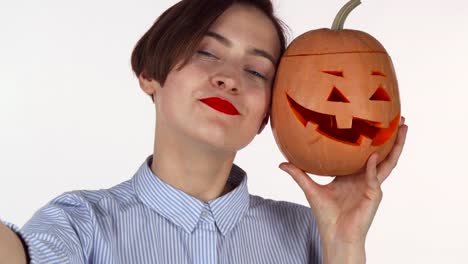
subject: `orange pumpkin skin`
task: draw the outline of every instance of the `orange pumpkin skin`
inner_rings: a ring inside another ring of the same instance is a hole
[[[379,162],[385,158],[390,151],[395,141],[400,120],[400,100],[396,75],[391,59],[382,45],[373,37],[365,32],[354,30],[341,30],[319,29],[304,33],[292,42],[281,59],[276,76],[272,98],[271,126],[276,143],[286,159],[304,171],[318,175],[340,176],[355,173],[364,167],[369,156],[374,152],[379,153]]]

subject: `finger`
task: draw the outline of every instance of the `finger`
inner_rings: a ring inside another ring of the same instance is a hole
[[[385,160],[381,162],[377,169],[378,171],[378,178],[381,183],[388,177],[390,173],[396,166],[398,162],[400,156],[403,150],[406,138],[408,127],[407,125],[403,125],[399,128],[397,138],[394,145],[392,149]]]
[[[401,126],[405,124],[405,118],[406,117],[402,116],[400,118],[400,126]]]
[[[373,153],[369,158],[367,162],[366,171],[366,180],[369,186],[370,186],[375,189],[380,188],[380,182],[377,176],[377,167],[378,155],[377,153]]]
[[[304,192],[307,198],[314,196],[314,194],[318,192],[320,185],[314,182],[306,173],[295,166],[294,164],[290,163],[280,163],[279,168],[283,170],[292,176],[292,177]]]

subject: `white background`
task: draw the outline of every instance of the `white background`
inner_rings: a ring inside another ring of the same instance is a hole
[[[150,99],[142,93],[130,67],[130,53],[137,40],[163,11],[175,2],[158,0],[146,1],[12,1],[0,0],[0,217],[21,226],[43,205],[54,197],[68,190],[107,188],[130,178],[153,148],[154,112]],[[397,168],[383,186],[384,198],[368,235],[367,246],[368,263],[468,263],[468,177],[466,155],[468,135],[468,2],[460,0],[391,0],[365,1],[351,13],[344,27],[366,31],[383,43],[393,60],[399,81],[403,115],[407,118],[409,129],[406,147]],[[276,167],[284,159],[278,150],[269,127],[239,154],[235,162],[249,172],[249,188],[251,193],[279,200],[286,200],[307,205],[303,193],[291,178]],[[310,29],[330,26],[337,12],[347,0],[275,0],[278,14],[290,28],[292,38]]]

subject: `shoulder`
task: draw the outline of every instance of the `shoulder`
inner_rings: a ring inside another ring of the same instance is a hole
[[[40,261],[36,263],[63,263],[66,258],[68,260],[73,259],[82,264],[82,256],[89,256],[93,250],[93,243],[95,235],[95,230],[100,229],[104,220],[110,218],[114,217],[114,214],[124,210],[125,206],[132,203],[136,198],[132,191],[131,181],[127,181],[108,189],[96,190],[81,190],[66,192],[53,199],[35,213],[17,233],[22,237],[26,244],[31,257],[35,259],[48,260],[43,262]],[[58,262],[50,261],[52,259]]]
[[[127,207],[137,202],[136,194],[133,190],[132,181],[128,180],[108,189],[90,190],[77,190],[66,192],[56,197],[40,210],[47,210],[48,208],[58,210],[70,215],[75,215],[77,214],[81,216],[100,214],[106,215],[115,211],[116,209],[123,210]]]
[[[295,244],[301,244],[308,249],[310,259],[314,259],[311,263],[321,263],[319,262],[314,262],[317,256],[320,256],[321,249],[320,246],[320,237],[314,214],[310,207],[291,202],[269,199],[254,195],[250,195],[250,206],[248,216],[245,221],[249,224],[254,225],[257,231],[273,236],[281,241],[294,241]]]
[[[304,231],[303,227],[309,229],[315,226],[315,219],[310,207],[295,203],[292,202],[276,200],[264,198],[256,195],[250,195],[250,207],[249,212],[258,217],[264,219],[264,222],[274,225],[282,224],[298,228]]]
[[[78,225],[82,224],[95,225],[97,218],[103,218],[123,209],[129,204],[135,203],[136,200],[130,180],[108,189],[92,190],[78,190],[66,192],[54,198],[36,212],[32,218],[26,223],[26,227],[34,226],[34,229],[40,229],[47,228],[59,222],[64,225]],[[39,228],[41,226],[44,228]]]
[[[275,213],[282,212],[286,212],[296,214],[311,214],[311,209],[307,206],[287,201],[275,200],[255,195],[250,195],[250,205],[251,209],[256,210],[261,210],[267,212]]]

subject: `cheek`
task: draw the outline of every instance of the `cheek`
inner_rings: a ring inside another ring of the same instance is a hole
[[[263,89],[259,88],[259,89],[251,93],[248,98],[248,102],[250,106],[252,118],[256,120],[263,120],[263,119],[265,115],[268,111],[270,106],[271,92],[266,88]]]
[[[172,120],[177,116],[186,112],[182,106],[186,105],[186,103],[191,95],[189,90],[190,88],[190,82],[182,77],[187,76],[182,69],[181,71],[170,73],[167,77],[164,86],[160,88],[160,89],[156,95],[157,99],[156,104],[158,115],[165,119]]]
[[[199,76],[208,75],[214,72],[219,71],[220,65],[220,64],[214,61],[198,60],[196,60],[191,62],[183,69],[191,73],[189,74],[195,74]]]

